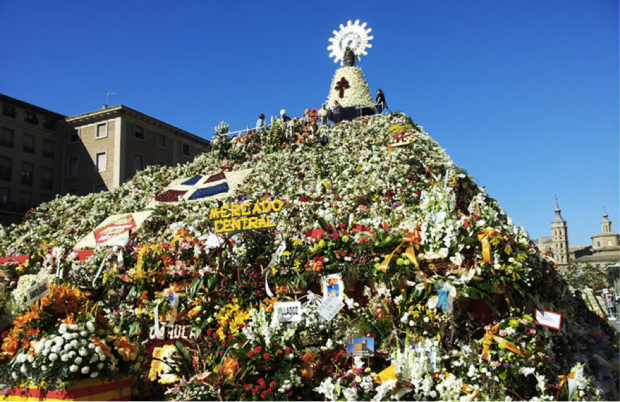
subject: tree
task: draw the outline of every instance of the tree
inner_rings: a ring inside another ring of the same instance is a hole
[[[577,264],[571,264],[563,275],[566,281],[575,289],[580,289],[586,287],[586,286],[591,288],[596,292],[608,287],[609,289],[611,282],[609,282],[607,273],[600,269],[588,263],[584,266]]]

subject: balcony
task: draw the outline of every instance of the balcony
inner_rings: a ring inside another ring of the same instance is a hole
[[[10,201],[6,200],[8,201],[0,201],[0,211],[7,212],[15,212],[16,210],[16,204],[14,201]]]
[[[33,206],[32,202],[30,201],[22,200],[17,203],[17,205],[16,212],[19,214],[23,214],[29,211]]]

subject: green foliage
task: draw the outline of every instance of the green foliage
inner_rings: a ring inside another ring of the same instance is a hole
[[[589,287],[596,291],[610,287],[613,282],[610,280],[609,276],[605,271],[590,264],[581,267],[576,264],[571,264],[563,274],[564,278],[568,283],[571,286],[575,289],[581,289],[587,287]]]

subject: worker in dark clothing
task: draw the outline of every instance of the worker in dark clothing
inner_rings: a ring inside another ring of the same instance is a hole
[[[381,89],[377,89],[377,95],[375,105],[377,113],[378,114],[383,114],[383,110],[386,109],[391,111],[387,106],[384,93]]]

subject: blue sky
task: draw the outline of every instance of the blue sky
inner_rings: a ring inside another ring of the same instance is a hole
[[[359,61],[374,96],[377,87],[384,89],[389,108],[407,113],[444,147],[456,164],[465,168],[500,204],[517,225],[524,225],[532,237],[549,236],[557,195],[572,246],[591,244],[590,236],[599,233],[604,206],[614,224],[613,231],[620,231],[619,190],[619,51],[618,2],[614,0],[526,0],[512,1],[482,0],[340,1],[164,1],[156,0],[64,1],[0,0],[0,24],[3,28],[3,55],[0,64],[0,92],[68,116],[100,109],[108,91],[115,92],[108,104],[123,104],[209,139],[216,125],[224,119],[235,130],[254,124],[259,113],[276,116],[282,107],[292,116],[301,115],[305,107],[319,107],[327,97],[336,67],[327,50],[332,32],[349,20],[367,22],[374,36],[368,54]]]

